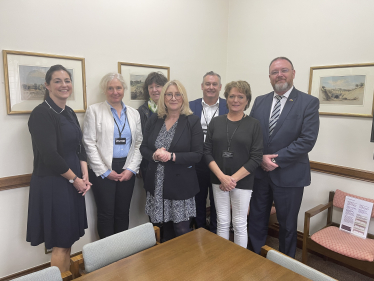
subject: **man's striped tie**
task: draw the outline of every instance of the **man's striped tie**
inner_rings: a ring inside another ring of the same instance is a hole
[[[275,97],[277,100],[272,112],[269,122],[269,136],[272,134],[275,127],[278,119],[279,119],[281,106],[281,98],[282,100],[283,96],[277,95],[276,94]]]

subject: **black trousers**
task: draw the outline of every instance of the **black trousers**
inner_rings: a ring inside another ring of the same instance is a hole
[[[162,237],[161,241],[164,242],[168,241],[176,237],[180,236],[189,232],[193,229],[190,228],[190,220],[186,220],[188,221],[183,221],[178,223],[174,223],[171,221],[164,223],[162,223],[163,231],[163,237]]]
[[[265,177],[262,179],[255,179],[252,196],[250,203],[250,211],[248,223],[248,233],[249,235],[248,248],[257,253],[260,254],[261,248],[265,243],[267,237],[269,217],[273,201],[274,200],[278,222],[280,226],[279,235],[279,251],[293,258],[295,257],[297,238],[297,219],[303,195],[304,187],[281,187],[277,186],[271,181],[270,177]]]
[[[129,217],[130,205],[134,187],[135,179],[135,175],[133,175],[129,181],[113,181],[106,178],[102,179],[100,175],[98,178],[90,168],[89,173],[96,204],[97,208],[97,227],[99,236],[101,239],[128,229],[129,223]],[[119,174],[123,171],[123,167],[127,158],[114,158],[112,164],[112,169]]]
[[[210,221],[209,230],[214,233],[218,232],[217,231],[217,218],[214,200],[212,186],[210,178],[210,170],[205,163],[199,163],[196,167],[196,171],[198,179],[200,191],[195,195],[196,211],[196,216],[195,220],[196,224],[196,228],[205,227],[206,225],[206,200],[209,192],[210,208]]]

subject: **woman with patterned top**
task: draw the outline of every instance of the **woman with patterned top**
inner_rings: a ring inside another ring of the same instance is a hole
[[[194,165],[199,162],[203,153],[203,133],[199,118],[191,113],[189,106],[186,90],[178,80],[167,82],[162,90],[158,104],[158,112],[150,117],[146,125],[140,150],[144,158],[149,161],[145,181],[145,188],[147,192],[146,211],[150,218],[152,223],[164,223],[164,241],[186,233],[190,231],[190,219],[196,215],[196,210],[194,197],[199,191],[198,181]]]

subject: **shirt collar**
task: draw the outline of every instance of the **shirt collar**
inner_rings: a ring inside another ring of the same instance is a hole
[[[281,96],[285,97],[287,100],[289,96],[294,87],[293,85],[286,93]],[[277,95],[275,91],[274,92],[273,98]]]
[[[219,100],[221,99],[218,98],[216,103],[212,105],[207,105],[209,104],[205,103],[204,99],[202,97],[202,106],[205,107],[212,107],[219,106]]]
[[[122,109],[123,110],[120,112],[125,112],[126,111],[126,107],[124,103],[121,101]],[[112,107],[108,101],[106,101],[110,107],[111,111],[114,111],[112,110],[116,111],[116,109]]]

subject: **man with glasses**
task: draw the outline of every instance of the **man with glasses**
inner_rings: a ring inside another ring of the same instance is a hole
[[[319,127],[319,99],[295,89],[293,83],[295,72],[292,62],[287,57],[276,57],[269,65],[269,78],[274,91],[268,94],[257,97],[253,105],[250,115],[260,121],[263,135],[264,147],[262,164],[256,171],[252,198],[250,202],[250,212],[248,226],[249,242],[247,247],[260,255],[261,247],[265,244],[271,207],[274,201],[280,227],[279,234],[279,251],[291,257],[295,257],[297,237],[297,220],[304,190],[304,186],[310,185],[311,181],[310,167],[308,154],[312,149],[317,139]]]
[[[203,93],[203,97],[190,102],[190,108],[196,116],[197,115],[200,119],[204,134],[204,140],[205,140],[207,129],[212,118],[221,115],[229,113],[226,104],[226,100],[219,97],[219,94],[222,87],[220,75],[212,71],[210,71],[203,76],[203,80],[201,86]],[[196,170],[199,182],[200,192],[195,196],[196,208],[196,216],[195,220],[196,228],[206,227],[206,200],[209,190],[210,210],[210,221],[209,230],[214,233],[216,233],[217,229],[216,213],[213,196],[212,185],[210,179],[210,171],[203,158],[196,166]]]

